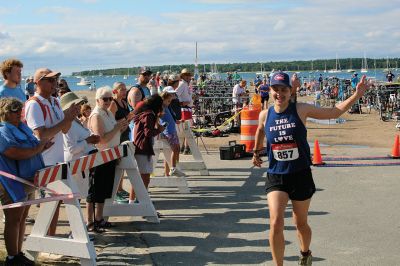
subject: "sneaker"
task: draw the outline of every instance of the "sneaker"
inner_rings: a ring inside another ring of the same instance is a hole
[[[185,147],[183,146],[181,146],[180,151],[180,153],[183,153],[185,149]]]
[[[56,254],[45,252],[41,252],[39,256],[40,258],[40,260],[48,260],[52,261],[61,259],[64,256],[60,254]]]
[[[191,153],[190,148],[188,147],[186,147],[183,153],[185,155],[190,155]]]
[[[121,204],[128,203],[129,201],[129,200],[123,197],[118,193],[117,192],[115,199],[116,202]]]
[[[17,255],[24,261],[25,264],[23,265],[35,265],[35,262],[34,261],[29,259],[30,258],[27,258],[23,252],[21,252]]]
[[[129,197],[129,193],[127,191],[123,190],[117,192],[120,196],[125,198]]]
[[[312,258],[311,251],[309,251],[309,254],[305,256],[301,255],[303,254],[300,255],[298,265],[308,266],[312,265]]]
[[[26,223],[29,224],[34,224],[35,223],[35,219],[30,217],[27,217],[26,219]]]
[[[33,261],[30,260],[24,256],[22,256],[19,254],[10,259],[7,255],[5,262],[4,263],[5,266],[18,265],[26,265],[28,266],[35,265]]]
[[[173,176],[182,177],[187,175],[180,170],[176,168],[171,168],[169,174],[171,176]]]

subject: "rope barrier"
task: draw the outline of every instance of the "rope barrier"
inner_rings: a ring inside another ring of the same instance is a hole
[[[343,156],[339,157],[340,156],[336,157],[324,157],[323,160],[326,161],[344,161],[361,160],[393,160],[393,158],[389,156],[379,156],[373,157],[375,156],[365,157],[349,157]]]
[[[400,162],[395,162],[387,163],[382,162],[378,163],[331,163],[319,165],[312,165],[315,167],[358,167],[375,166],[395,166],[400,165]]]
[[[42,203],[46,202],[63,200],[76,198],[80,198],[82,196],[78,193],[66,194],[61,194],[53,190],[46,187],[43,187],[37,186],[33,183],[9,173],[2,171],[0,171],[0,175],[7,178],[11,179],[24,184],[28,186],[32,187],[36,189],[42,189],[46,191],[51,195],[56,195],[54,196],[53,196],[22,202],[11,203],[11,204],[0,206],[0,210],[25,206]]]
[[[202,129],[192,129],[193,132],[200,132],[198,133],[210,132],[218,129],[219,130],[223,129],[225,127],[234,119],[243,111],[241,109],[240,111],[236,113],[232,116],[226,120],[220,126],[212,128]]]

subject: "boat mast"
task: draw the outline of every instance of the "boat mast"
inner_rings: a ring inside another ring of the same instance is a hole
[[[198,52],[197,47],[198,49],[197,42],[196,40],[195,46],[196,50],[195,51],[195,64],[194,73],[194,77],[197,81],[198,75],[199,77],[198,62]]]

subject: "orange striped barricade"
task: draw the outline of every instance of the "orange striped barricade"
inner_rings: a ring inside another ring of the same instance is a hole
[[[185,121],[178,125],[178,133],[180,136],[180,142],[182,145],[182,139],[184,136],[187,140],[194,160],[183,161],[181,156],[179,164],[179,167],[183,170],[190,170],[199,171],[201,175],[205,175],[208,176],[209,172],[205,164],[204,160],[195,140],[193,136],[193,133],[190,127],[190,121]]]
[[[45,252],[75,257],[80,258],[81,265],[96,265],[96,252],[92,242],[89,240],[82,212],[77,198],[63,200],[72,235],[72,239],[67,238],[53,237],[47,236],[47,232],[57,207],[60,201],[53,201],[40,204],[40,208],[30,235],[26,239],[24,243],[24,247],[35,259],[39,252]],[[35,176],[35,185],[40,186],[44,186],[61,194],[70,194],[75,193],[79,194],[79,190],[71,174],[70,168],[66,162],[55,166],[45,168],[37,172]]]
[[[241,131],[240,142],[241,144],[245,144],[246,148],[246,152],[252,152],[255,144],[255,134],[258,126],[258,122],[259,114],[262,110],[259,108],[252,108],[252,106],[247,106],[245,107],[244,107],[241,113],[241,122],[240,133]]]
[[[180,177],[170,176],[163,176],[159,177],[155,176],[150,178],[150,186],[155,187],[174,187],[178,188],[179,193],[190,193],[190,190],[188,186],[187,180],[185,176]],[[153,147],[155,154],[153,162],[155,170],[161,151],[163,154],[163,159],[165,159],[170,167],[172,166],[171,156],[172,152],[171,148],[168,142],[164,139],[157,137]],[[164,167],[163,160],[161,162],[162,168]]]
[[[157,212],[145,187],[139,172],[135,158],[134,159],[135,148],[132,142],[128,141],[117,147],[123,146],[127,156],[122,157],[116,167],[115,176],[112,195],[113,195],[111,199],[106,199],[104,209],[104,216],[108,217],[113,216],[136,216],[145,217],[148,222],[156,223],[160,223]],[[116,203],[115,199],[119,184],[124,172],[126,172],[128,181],[134,189],[137,201],[137,203]]]

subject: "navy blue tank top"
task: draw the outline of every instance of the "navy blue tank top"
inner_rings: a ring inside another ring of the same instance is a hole
[[[269,167],[267,171],[268,173],[277,174],[285,174],[294,173],[309,168],[311,164],[310,148],[307,139],[307,130],[305,126],[298,115],[296,108],[296,103],[290,103],[288,107],[284,112],[280,113],[275,112],[273,105],[268,109],[268,113],[265,124],[265,132],[267,139],[267,152],[269,159]]]

